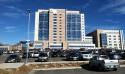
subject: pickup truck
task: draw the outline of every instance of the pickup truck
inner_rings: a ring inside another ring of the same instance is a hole
[[[91,69],[95,68],[93,69],[105,70],[109,70],[118,71],[116,70],[120,67],[119,63],[119,60],[115,59],[111,59],[109,58],[105,55],[97,55],[99,56],[94,56],[90,59],[89,64],[89,66]]]

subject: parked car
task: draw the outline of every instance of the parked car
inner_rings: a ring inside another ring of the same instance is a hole
[[[3,55],[3,49],[0,49],[0,55]]]
[[[41,52],[39,55],[38,59],[36,60],[39,62],[47,62],[48,61],[48,57],[47,53]]]
[[[60,50],[58,54],[59,54],[59,57],[66,57],[66,51],[64,50]]]
[[[38,58],[39,56],[39,52],[34,52],[32,55],[33,58]]]
[[[120,53],[121,59],[125,59],[125,51],[123,51]]]
[[[6,53],[10,54],[14,54],[14,51],[9,51]]]
[[[13,55],[8,56],[6,60],[5,59],[5,63],[14,63],[21,62],[21,57],[20,59],[19,55],[15,54],[11,54]]]
[[[79,54],[81,53],[75,52],[70,52],[66,55],[66,59],[71,61],[75,61],[80,60],[81,55]]]
[[[84,60],[90,60],[92,58],[93,54],[91,52],[87,51],[82,51],[80,52],[81,54],[81,59]]]
[[[26,58],[27,56],[27,52],[25,52],[22,54],[22,58]],[[28,52],[28,58],[32,57],[31,56],[30,52]]]
[[[110,59],[119,59],[117,60],[121,59],[121,58],[120,54],[115,53],[111,53],[108,55]]]
[[[89,67],[92,69],[95,68],[93,69],[106,70],[112,70],[116,71],[120,66],[119,64],[119,60],[115,59],[108,59],[110,58],[105,55],[101,55],[99,56],[94,56],[94,57],[90,59],[89,63]]]
[[[54,57],[58,57],[60,52],[58,51],[60,50],[54,49],[51,51],[51,56]]]

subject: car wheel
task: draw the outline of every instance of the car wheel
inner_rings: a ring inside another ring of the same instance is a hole
[[[100,65],[99,70],[99,71],[103,71],[103,69]]]
[[[117,71],[117,68],[114,68],[113,71]]]

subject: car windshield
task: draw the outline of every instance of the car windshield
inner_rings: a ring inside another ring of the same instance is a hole
[[[120,59],[120,56],[118,55],[112,55],[111,54],[110,59]]]
[[[14,58],[18,56],[16,55],[10,55],[10,57]]]
[[[39,54],[39,52],[34,52],[34,54]]]
[[[101,58],[106,59],[108,59],[108,56],[101,56]]]
[[[80,52],[83,54],[90,54],[90,52]]]
[[[70,56],[75,57],[76,57],[80,54],[76,53],[70,53]]]
[[[40,53],[40,55],[38,56],[47,57],[47,54],[45,53]]]
[[[11,55],[6,59],[13,59],[19,57],[16,55]]]

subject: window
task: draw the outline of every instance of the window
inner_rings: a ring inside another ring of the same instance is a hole
[[[55,33],[53,33],[53,35],[58,35]]]
[[[67,40],[70,41],[80,41],[81,39],[81,15],[79,14],[67,14]]]
[[[111,41],[108,42],[111,43]]]
[[[117,46],[117,44],[114,44],[114,46]]]
[[[111,45],[113,44],[108,44]]]
[[[57,18],[57,14],[53,14],[53,18]]]
[[[55,36],[53,36],[53,38],[58,38]]]
[[[54,27],[53,29],[55,30],[58,29]]]
[[[53,19],[53,21],[57,21],[57,19]]]
[[[57,32],[55,29],[53,32]]]
[[[56,44],[56,42],[53,42],[53,44]]]
[[[57,25],[53,25],[53,27],[57,27]]]
[[[58,23],[54,21],[53,23],[56,24]]]
[[[111,35],[108,36],[111,37]]]
[[[57,16],[57,14],[52,14],[55,16]]]
[[[53,39],[53,41],[56,41],[56,39]]]
[[[52,18],[56,19],[58,17],[55,16]]]
[[[49,38],[49,16],[48,12],[44,11],[46,12],[41,12],[39,16],[39,30],[38,39],[41,40],[48,40]]]

